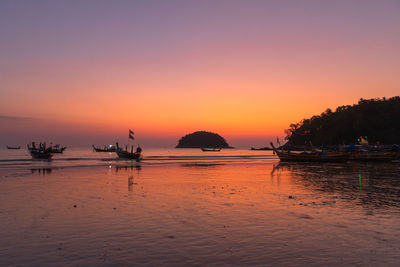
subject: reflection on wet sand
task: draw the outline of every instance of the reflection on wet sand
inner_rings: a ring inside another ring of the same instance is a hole
[[[399,191],[396,182],[399,177],[398,165],[284,164],[232,164],[205,166],[160,165],[156,166],[123,165],[86,168],[63,168],[53,172],[51,177],[42,175],[42,171],[0,171],[0,237],[0,266],[20,265],[39,266],[71,265],[76,266],[129,266],[133,264],[140,266],[226,265],[261,266],[316,265],[321,266],[366,265],[397,266],[400,247],[399,231],[400,210],[397,199]]]
[[[319,194],[334,195],[343,199],[355,201],[366,208],[390,208],[390,206],[400,206],[400,188],[399,184],[400,178],[400,169],[398,164],[388,163],[378,163],[374,164],[368,163],[353,163],[349,164],[343,163],[330,164],[290,163],[280,163],[273,166],[271,173],[271,178],[278,178],[282,175],[290,176],[294,182],[300,182],[304,188],[314,191]]]
[[[142,168],[141,165],[116,165],[115,168],[116,173],[117,173],[122,170],[126,171],[131,170],[137,170],[139,172],[141,169]]]
[[[133,180],[133,176],[129,176],[128,179],[128,191],[131,191],[129,192],[133,191],[133,184],[134,184]]]
[[[137,184],[137,183],[134,182],[134,176],[132,171],[136,170],[136,177],[138,177],[142,168],[140,164],[133,164],[135,165],[129,164],[131,165],[119,165],[115,166],[115,173],[117,174],[122,171],[125,173],[129,173],[132,174],[128,176],[128,191],[131,192],[133,191],[133,186]]]
[[[32,168],[30,169],[32,174],[37,173],[43,175],[50,175],[52,172],[52,168]]]

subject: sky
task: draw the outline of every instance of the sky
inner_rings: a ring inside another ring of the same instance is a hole
[[[361,98],[392,97],[400,93],[400,1],[364,0],[328,1],[257,1],[216,0],[212,1],[120,1],[82,0],[63,1],[1,0],[0,5],[0,145],[24,144],[31,141],[50,141],[79,146],[126,141],[129,128],[135,131],[136,140],[144,147],[174,147],[181,136],[199,130],[216,132],[226,138],[229,144],[238,147],[265,146],[271,140],[284,137],[284,131],[289,125],[338,106],[355,104]]]

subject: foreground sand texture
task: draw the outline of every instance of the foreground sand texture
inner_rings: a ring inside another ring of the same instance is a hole
[[[301,164],[283,165],[276,162],[270,164],[180,165],[131,167],[102,166],[45,170],[0,170],[0,266],[44,266],[67,265],[75,266],[184,265],[340,265],[395,266],[400,260],[400,189],[396,185],[400,176],[398,164],[365,165],[361,164],[323,164],[315,165]]]

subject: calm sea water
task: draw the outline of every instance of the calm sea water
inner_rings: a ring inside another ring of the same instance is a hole
[[[124,164],[130,164],[131,160],[118,159],[116,153],[95,152],[90,148],[71,148],[60,154],[54,154],[52,160],[48,161],[32,159],[27,149],[16,150],[0,149],[0,169],[31,168],[48,168],[88,166],[99,166],[103,165],[112,166]],[[140,163],[145,166],[150,165],[189,163],[197,163],[201,164],[212,163],[261,163],[267,161],[275,160],[276,158],[271,151],[257,151],[233,149],[224,149],[219,152],[204,152],[199,149],[172,149],[144,149],[143,154],[144,160]]]
[[[145,151],[145,160],[140,164],[115,160],[115,155],[93,153],[89,151],[72,150],[50,162],[33,161],[21,151],[1,153],[0,184],[0,265],[5,266],[186,266],[194,265],[331,266],[344,265],[355,266],[397,266],[400,261],[400,167],[399,163],[383,164],[282,164],[268,151],[229,150],[220,152],[207,152],[173,149]]]

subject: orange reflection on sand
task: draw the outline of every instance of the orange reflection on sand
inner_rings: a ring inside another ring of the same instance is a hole
[[[260,265],[273,259],[278,266],[288,262],[288,253],[304,264],[309,262],[333,265],[357,261],[364,265],[378,257],[387,266],[397,262],[397,254],[388,244],[398,247],[399,241],[395,234],[399,215],[398,193],[395,188],[398,178],[397,167],[385,166],[385,171],[392,175],[381,174],[381,168],[367,165],[288,164],[199,164],[189,163],[180,165],[132,166],[113,166],[66,168],[43,172],[20,170],[14,173],[3,170],[0,174],[0,218],[2,222],[0,247],[10,254],[19,253],[20,257],[2,257],[3,263],[29,262],[34,266],[46,261],[49,265],[62,264],[84,265],[89,262],[98,265],[107,262],[146,262],[152,265],[161,261],[176,265],[193,263],[203,265],[211,261],[229,264]],[[362,171],[364,183],[360,189],[358,174]],[[370,253],[371,246],[380,253]],[[377,177],[372,182],[364,177]]]

